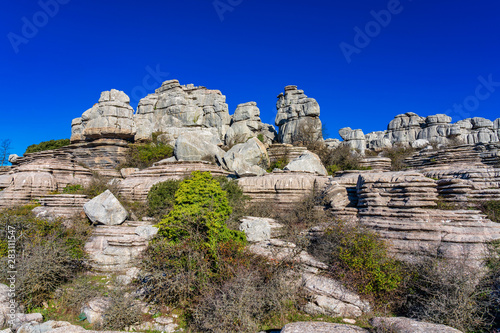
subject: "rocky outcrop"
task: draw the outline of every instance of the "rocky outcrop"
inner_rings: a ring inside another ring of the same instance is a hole
[[[248,242],[256,242],[269,241],[272,237],[276,237],[282,227],[282,225],[278,223],[273,219],[268,218],[252,217],[248,216],[241,219],[240,223],[239,230],[244,232]]]
[[[319,105],[315,99],[309,98],[305,95],[303,90],[298,90],[296,86],[286,86],[284,95],[282,92],[278,97],[277,108],[278,112],[276,116],[275,123],[279,128],[278,138],[278,142],[291,144],[297,142],[322,140],[322,126],[319,117],[320,113],[320,109]]]
[[[32,322],[24,323],[17,331],[17,333],[118,333],[118,331],[99,331],[85,330],[83,327],[74,325],[68,322],[60,321],[51,321],[53,320],[42,323]]]
[[[106,273],[121,273],[125,274],[128,270],[137,267],[141,253],[147,248],[148,242],[154,233],[144,233],[141,227],[152,227],[152,223],[147,221],[138,221],[136,222],[128,221],[123,224],[111,226],[105,225],[100,225],[95,228],[91,237],[84,247],[89,256],[89,261],[94,271]]]
[[[28,204],[32,199],[38,199],[51,193],[51,192],[62,191],[67,185],[74,184],[86,185],[91,181],[92,175],[89,170],[79,165],[76,159],[70,153],[55,151],[47,151],[42,153],[28,154],[26,157],[18,159],[17,163],[9,173],[0,176],[0,188],[4,188],[0,193],[0,207],[10,207]]]
[[[108,189],[105,192],[94,198],[88,202],[83,206],[85,213],[92,222],[96,224],[102,224],[110,226],[119,225],[123,223],[128,217],[128,213],[115,196]]]
[[[227,169],[233,172],[235,172],[238,177],[257,176],[261,176],[266,173],[266,170],[270,164],[268,155],[264,144],[256,138],[251,138],[244,143],[238,144],[233,147],[227,152],[224,155],[224,162]]]
[[[261,202],[278,209],[284,209],[289,208],[306,196],[310,194],[315,190],[321,191],[324,187],[329,177],[315,175],[310,173],[290,172],[275,172],[259,177],[243,178],[239,179],[239,185],[242,187],[244,194],[249,196],[253,202]]]
[[[109,91],[102,92],[98,103],[83,113],[82,117],[72,120],[72,129],[71,142],[74,143],[88,141],[92,141],[97,139],[106,138],[132,140],[136,133],[136,127],[133,118],[134,110],[130,105],[130,99],[124,92],[113,89]]]
[[[225,139],[226,144],[229,145],[245,142],[250,138],[255,137],[260,137],[265,144],[270,144],[277,139],[277,135],[276,131],[272,125],[264,124],[261,122],[260,115],[260,111],[255,102],[250,102],[238,105],[236,110],[232,117],[231,125],[226,134]]]
[[[210,90],[204,87],[196,87],[192,84],[186,85],[180,85],[178,80],[170,80],[164,82],[160,88],[156,89],[155,93],[147,96],[140,101],[138,107],[137,112],[134,118],[137,129],[137,133],[135,137],[135,141],[147,140],[151,139],[152,133],[160,132],[174,135],[183,131],[179,129],[193,127],[214,128],[217,132],[219,139],[224,140],[225,135],[229,127],[231,119],[229,114],[225,96],[219,90]]]
[[[53,194],[55,195],[50,195],[40,198],[39,202],[40,206],[36,207],[32,210],[37,217],[52,220],[61,218],[69,223],[74,216],[85,217],[83,207],[89,200],[86,195],[66,194]]]
[[[287,161],[287,163],[299,157],[308,151],[306,147],[294,146],[290,144],[272,144],[267,150],[270,162],[273,163],[279,161]]]
[[[168,160],[164,160],[154,164],[152,167],[134,173],[119,183],[119,195],[130,201],[138,201],[145,202],[150,189],[155,184],[168,180],[176,180],[183,179],[191,175],[192,172],[196,171],[209,172],[214,176],[226,176],[230,174],[220,167],[207,162],[173,162]]]
[[[351,325],[330,323],[320,322],[296,322],[285,325],[281,331],[281,333],[368,333],[369,331],[356,326]]]
[[[376,317],[370,320],[371,325],[375,328],[377,332],[405,333],[426,333],[430,332],[437,333],[462,333],[462,331],[443,325],[424,322],[402,317]]]
[[[300,172],[308,172],[317,174],[321,176],[327,176],[328,174],[327,170],[323,165],[319,157],[315,154],[311,152],[306,152],[297,158],[292,160],[290,163],[285,166],[284,170]]]
[[[178,161],[205,161],[217,164],[222,166],[222,156],[224,155],[224,151],[218,146],[222,144],[218,137],[214,136],[211,132],[201,130],[199,131],[187,132],[180,135],[175,142],[174,153],[175,156]]]
[[[353,130],[348,127],[339,130],[339,134],[344,141],[343,145],[344,144],[348,146],[353,149],[357,150],[359,153],[364,154],[367,147],[365,136],[361,129]]]

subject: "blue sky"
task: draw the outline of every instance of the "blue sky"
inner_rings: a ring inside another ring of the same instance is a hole
[[[343,127],[361,128],[366,132],[385,129],[390,120],[399,113],[415,112],[423,116],[447,112],[455,120],[477,116],[493,119],[500,117],[500,31],[500,3],[495,0],[342,0],[276,1],[248,0],[157,0],[128,1],[124,0],[44,0],[40,1],[9,0],[0,15],[1,95],[3,103],[0,113],[0,140],[8,138],[13,142],[13,153],[22,154],[28,145],[51,139],[70,138],[70,122],[98,101],[101,90],[122,89],[132,98],[134,109],[140,95],[152,92],[164,80],[177,78],[182,84],[192,83],[220,90],[226,95],[231,115],[239,103],[257,101],[264,122],[274,123],[276,98],[286,85],[295,84],[309,96],[317,99],[321,107],[321,119],[326,126],[330,137],[338,137],[338,130]],[[152,70],[158,77],[144,81]]]

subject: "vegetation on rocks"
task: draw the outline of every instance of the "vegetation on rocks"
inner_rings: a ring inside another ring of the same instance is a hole
[[[391,159],[391,167],[392,171],[399,171],[403,170],[406,166],[404,162],[405,159],[415,153],[415,149],[400,144],[396,144],[391,148],[387,148],[382,152],[382,156],[387,157]]]
[[[53,140],[42,142],[38,144],[34,144],[27,147],[25,154],[44,151],[48,150],[52,150],[64,147],[70,145],[70,140],[68,139],[62,139],[58,140]]]
[[[179,180],[167,180],[167,181],[156,184],[151,188],[148,194],[147,201],[148,199],[148,214],[151,216],[162,216],[167,214],[171,211],[174,206],[175,200],[175,194],[179,188],[181,181]]]
[[[163,143],[158,140],[159,133],[153,133],[152,137],[152,141],[141,143],[137,143],[129,144],[129,150],[127,154],[125,163],[119,166],[119,168],[124,168],[126,167],[143,169],[151,166],[155,163],[159,161],[173,156],[174,151],[173,147],[167,144]]]
[[[483,202],[479,204],[479,207],[484,214],[486,214],[489,219],[495,222],[499,222],[500,224],[500,201],[496,201],[492,200],[494,201],[489,201]]]

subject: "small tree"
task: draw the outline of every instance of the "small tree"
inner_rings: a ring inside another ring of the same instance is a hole
[[[2,166],[7,164],[11,148],[11,140],[9,139],[4,139],[0,144],[0,165]]]

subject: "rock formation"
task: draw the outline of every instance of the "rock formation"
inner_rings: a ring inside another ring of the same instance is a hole
[[[322,126],[319,117],[320,113],[320,109],[319,105],[315,99],[309,98],[305,95],[303,90],[298,90],[296,86],[286,86],[284,95],[282,92],[278,97],[277,107],[278,111],[274,124],[279,127],[278,142],[290,144],[295,142],[323,140],[322,133]]]
[[[254,137],[245,142],[246,143],[237,144],[224,154],[224,163],[228,170],[234,171],[238,177],[256,176],[260,176],[265,174],[270,164],[268,155],[264,144]]]
[[[180,85],[178,80],[172,80],[164,82],[160,88],[156,89],[155,93],[147,96],[140,101],[138,107],[137,112],[134,118],[137,129],[137,133],[135,137],[136,141],[146,140],[151,139],[152,133],[158,132],[170,134],[175,137],[181,134],[184,128],[213,128],[217,133],[220,140],[224,140],[225,135],[229,127],[231,119],[229,114],[225,96],[219,90],[210,90],[204,87],[196,87],[192,84],[186,85]]]
[[[250,138],[255,137],[260,137],[265,144],[272,144],[277,138],[277,133],[273,126],[261,123],[260,115],[260,111],[255,102],[250,102],[238,105],[236,110],[232,117],[231,125],[226,134],[225,141],[227,145],[230,145],[245,142]]]

